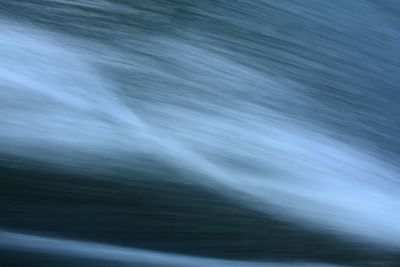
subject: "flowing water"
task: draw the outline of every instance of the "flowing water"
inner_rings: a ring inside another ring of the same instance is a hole
[[[399,95],[400,69],[400,3],[394,0],[315,1],[283,0],[222,1],[150,0],[21,0],[0,2],[0,257],[1,266],[260,266],[400,266],[400,150]]]

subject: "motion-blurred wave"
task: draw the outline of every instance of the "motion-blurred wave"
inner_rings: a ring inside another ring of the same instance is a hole
[[[12,230],[0,232],[1,255],[7,266],[43,266],[76,262],[80,265],[116,264],[142,266],[284,266],[310,266],[314,262],[362,266],[397,266],[400,235],[400,202],[397,158],[399,154],[397,108],[399,19],[396,2],[352,1],[256,1],[250,2],[232,1],[145,1],[138,3],[127,1],[31,1],[0,4],[2,11],[0,46],[0,141],[1,147],[0,228]]]

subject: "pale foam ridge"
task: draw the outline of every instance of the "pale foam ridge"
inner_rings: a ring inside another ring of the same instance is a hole
[[[21,251],[32,252],[42,254],[54,254],[66,257],[110,261],[121,264],[136,266],[135,264],[141,264],[141,266],[153,265],[160,266],[189,267],[205,266],[210,267],[235,267],[233,266],[254,267],[270,266],[279,267],[304,267],[308,266],[313,267],[333,267],[333,265],[318,264],[310,263],[294,263],[262,262],[236,261],[206,258],[183,255],[152,251],[135,248],[122,247],[99,243],[72,240],[56,238],[52,238],[34,235],[24,234],[2,230],[0,233],[0,248],[7,249],[11,249],[14,251]]]

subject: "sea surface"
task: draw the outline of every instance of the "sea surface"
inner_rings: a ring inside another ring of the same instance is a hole
[[[400,267],[400,3],[396,0],[46,0],[0,0],[0,267],[126,266],[151,267]]]

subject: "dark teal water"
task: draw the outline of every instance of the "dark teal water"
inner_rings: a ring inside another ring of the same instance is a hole
[[[0,266],[230,266],[400,266],[400,210],[398,158],[400,154],[398,88],[400,77],[400,6],[397,1],[338,0],[334,1],[266,1],[193,1],[21,0],[0,1]]]

